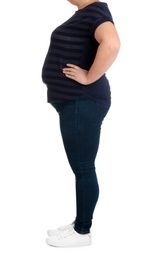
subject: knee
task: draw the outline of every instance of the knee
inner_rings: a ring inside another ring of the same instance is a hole
[[[74,166],[74,172],[77,177],[87,177],[95,174],[96,175],[94,162],[90,161],[85,161],[87,162],[79,162],[78,165],[77,164],[75,168]]]

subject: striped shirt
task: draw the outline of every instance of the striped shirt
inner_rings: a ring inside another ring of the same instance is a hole
[[[99,43],[94,39],[94,33],[97,27],[104,22],[109,21],[113,23],[113,19],[110,12],[107,4],[102,2],[95,2],[75,12],[73,16],[61,25],[54,30],[51,36],[50,44],[44,63],[42,70],[42,81],[46,84],[48,92],[47,91],[48,102],[62,102],[75,99],[77,97],[83,95],[94,99],[101,102],[110,102],[111,97],[110,90],[110,86],[105,74],[99,79],[93,83],[88,85],[83,85],[73,80],[68,78],[63,74],[62,69],[67,67],[66,63],[70,63],[78,66],[84,69],[89,70],[94,60]]]

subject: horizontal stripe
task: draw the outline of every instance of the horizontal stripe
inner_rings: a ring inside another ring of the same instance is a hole
[[[64,41],[72,43],[73,41],[73,43],[76,42],[76,43],[79,42],[84,42],[84,40],[86,37],[86,36],[82,38],[80,37],[81,38],[75,37],[72,35],[68,36],[56,34],[53,34],[53,39],[57,39],[64,40]]]
[[[55,91],[54,92],[64,93],[64,94],[68,93],[72,94],[81,93],[81,89],[74,89],[72,86],[72,89],[68,88],[65,88],[65,86],[60,86],[59,84],[59,87],[55,85],[53,85],[51,89]]]
[[[48,88],[49,92],[50,90],[53,96],[55,94],[56,96],[56,94],[60,96],[60,95],[66,97],[64,96],[68,97],[66,96],[72,96],[76,97],[76,95],[78,95],[82,94],[82,91],[76,92],[68,92],[67,89],[65,93],[65,91],[62,91],[58,89]]]
[[[79,47],[80,49],[82,45],[83,47],[83,41],[79,42],[78,41],[78,45],[77,42],[69,41],[66,42],[66,40],[57,39],[52,37],[51,41],[51,45],[52,43],[56,43],[60,45],[58,46],[66,46],[66,44],[71,47],[74,45],[76,45],[76,49],[77,48]]]
[[[62,51],[66,51],[65,52],[69,50],[71,52],[81,53],[82,48],[78,48],[74,47],[71,45],[70,47],[65,45],[63,46],[64,47],[53,44],[52,47],[54,49]],[[77,47],[79,47],[78,45]]]

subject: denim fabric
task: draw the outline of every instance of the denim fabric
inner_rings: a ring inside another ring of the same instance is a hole
[[[100,103],[84,96],[81,96],[74,100],[61,103],[52,103],[59,115],[60,119],[60,127],[64,146],[67,156],[68,160],[73,171],[75,175],[76,185],[76,210],[75,229],[78,233],[85,234],[90,232],[90,228],[92,224],[93,214],[98,199],[99,193],[99,187],[96,174],[95,167],[95,160],[99,146],[100,132],[102,122],[108,111],[111,104],[104,103]]]

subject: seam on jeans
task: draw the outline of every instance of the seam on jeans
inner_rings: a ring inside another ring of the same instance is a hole
[[[79,123],[78,125],[79,121],[79,110],[78,112],[79,106],[79,99],[76,99],[76,103],[75,114],[76,127],[76,131],[77,141],[76,139],[77,143],[78,151],[77,150],[78,156],[78,164],[80,168],[80,157],[79,144],[80,146],[79,139],[79,134],[78,127]],[[84,212],[84,206],[85,208],[84,201],[84,190],[83,181],[83,177],[81,172],[81,168],[80,170],[81,179],[82,185],[82,196],[81,194],[82,198],[82,212]],[[82,222],[84,222],[84,214],[82,214]]]

